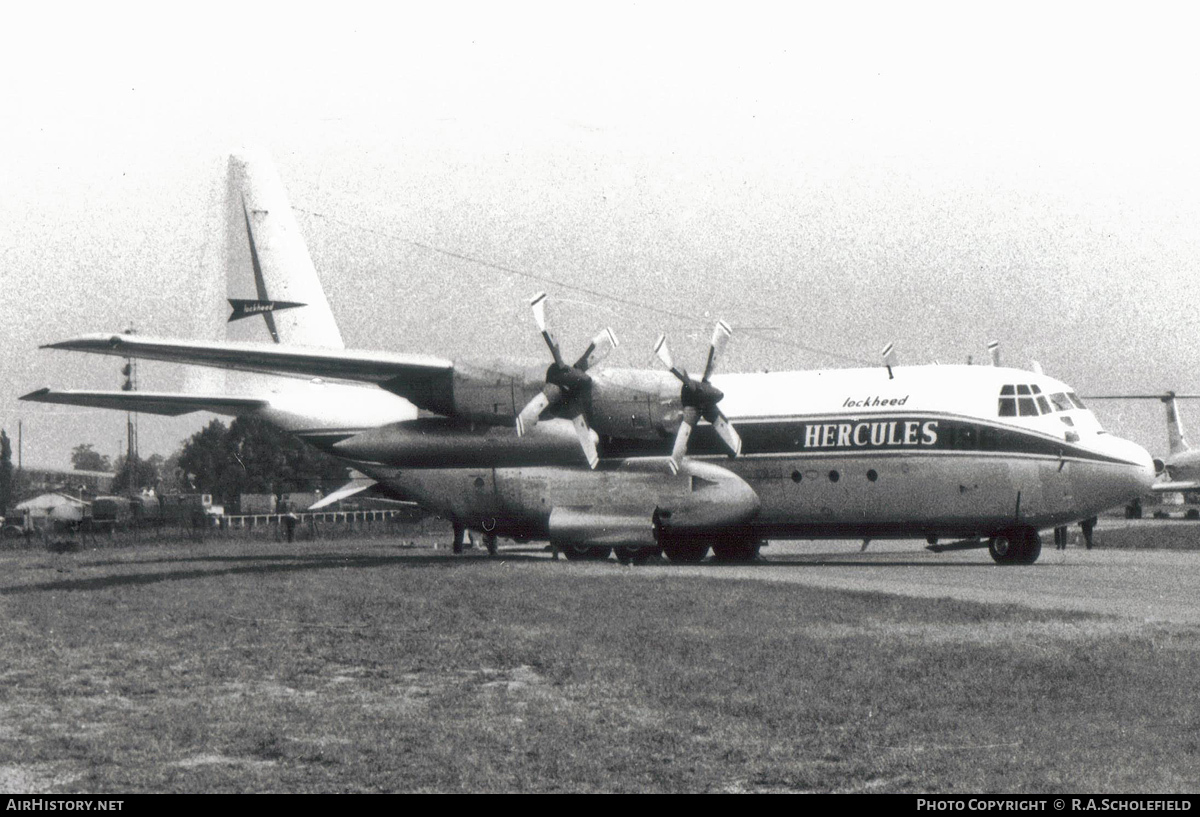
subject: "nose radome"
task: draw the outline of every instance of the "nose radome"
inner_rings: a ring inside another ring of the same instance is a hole
[[[1156,478],[1157,472],[1154,460],[1146,449],[1134,442],[1127,440],[1119,440],[1122,449],[1121,454],[1131,462],[1136,463],[1137,467],[1134,473],[1134,478],[1137,486],[1147,493]]]

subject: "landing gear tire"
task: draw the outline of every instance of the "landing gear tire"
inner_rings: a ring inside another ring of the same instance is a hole
[[[607,560],[612,553],[612,548],[601,547],[599,548],[589,547],[582,545],[564,544],[559,547],[560,552],[570,561],[602,561]]]
[[[706,543],[683,541],[663,544],[663,552],[672,563],[694,564],[700,563],[708,554],[709,547]]]
[[[616,547],[614,551],[619,562],[624,565],[643,565],[658,555],[658,549],[651,547]]]
[[[761,545],[760,541],[736,541],[712,545],[714,560],[719,562],[726,563],[753,562],[758,558]]]
[[[1037,530],[1033,528],[1019,528],[1000,533],[991,539],[988,546],[989,552],[995,562],[999,564],[1033,564],[1041,554],[1041,541]]]
[[[466,537],[466,531],[465,526],[458,522],[453,523],[453,543],[453,553],[457,555],[462,554]]]
[[[497,536],[493,533],[484,533],[484,543],[490,557],[495,557],[497,554]]]

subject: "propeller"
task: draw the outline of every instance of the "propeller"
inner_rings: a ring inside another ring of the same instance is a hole
[[[682,383],[681,396],[683,415],[674,443],[670,460],[670,466],[673,473],[678,473],[691,433],[701,417],[710,422],[733,458],[741,452],[742,440],[732,425],[717,406],[724,394],[710,383],[711,375],[731,336],[731,328],[723,321],[718,321],[714,330],[703,376],[700,380],[692,379],[684,369],[675,365],[664,335],[660,335],[654,346],[654,352],[663,363]]]
[[[548,326],[546,315],[546,293],[540,291],[530,300],[535,320],[554,360],[547,370],[543,388],[516,416],[516,429],[518,436],[522,436],[537,423],[540,417],[547,409],[563,405],[574,426],[582,449],[590,467],[595,468],[599,460],[595,439],[586,419],[587,398],[593,381],[587,371],[603,361],[619,343],[610,328],[606,328],[594,337],[585,351],[574,364],[568,365],[564,360],[558,343]]]

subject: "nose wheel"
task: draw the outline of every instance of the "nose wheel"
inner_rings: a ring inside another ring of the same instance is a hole
[[[999,564],[1033,564],[1040,555],[1041,547],[1040,537],[1037,530],[1031,527],[1023,527],[1001,532],[989,540],[989,552],[995,562]]]

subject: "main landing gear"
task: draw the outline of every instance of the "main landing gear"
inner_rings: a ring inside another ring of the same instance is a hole
[[[465,548],[474,546],[469,543],[470,534],[462,523],[455,521],[453,525],[453,538],[452,549],[454,554],[462,554]],[[497,555],[497,537],[495,533],[484,532],[483,540],[489,555],[493,557]]]
[[[715,561],[727,563],[752,562],[758,558],[762,542],[757,540],[736,540],[718,544],[714,544],[712,548]]]
[[[715,562],[724,563],[754,562],[757,558],[762,544],[762,540],[738,537],[731,537],[712,542],[711,548]],[[708,541],[679,538],[667,538],[662,545],[662,551],[671,562],[689,564],[700,563],[707,555],[711,546]]]
[[[658,557],[660,553],[660,548],[648,547],[615,547],[614,551],[620,564],[625,565],[643,565]]]
[[[570,561],[602,561],[607,560],[612,553],[612,548],[602,547],[589,547],[580,545],[566,544],[559,545],[560,552]]]
[[[988,549],[990,554],[997,564],[1033,564],[1040,555],[1041,547],[1040,537],[1036,529],[1031,527],[1021,527],[1002,532],[993,537],[989,542]]]

